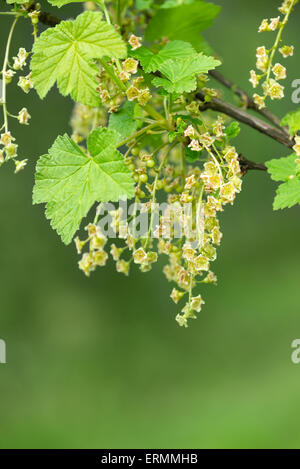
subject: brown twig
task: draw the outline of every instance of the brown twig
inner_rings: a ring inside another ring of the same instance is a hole
[[[223,113],[241,122],[266,135],[280,143],[290,148],[295,144],[294,139],[284,133],[279,129],[278,129],[256,117],[249,114],[245,111],[235,106],[230,103],[223,101],[217,98],[213,98],[208,102],[205,101],[205,93],[201,91],[197,92],[197,97],[201,102],[201,110],[211,109],[211,110]]]
[[[284,133],[288,134],[289,132],[287,128],[281,126],[281,120],[277,116],[267,109],[259,109],[252,98],[243,90],[235,85],[234,83],[229,80],[220,73],[214,70],[209,71],[209,75],[229,89],[240,98],[243,103],[247,109],[251,109],[263,116],[275,125]]]
[[[242,173],[244,176],[249,170],[253,170],[266,171],[267,169],[267,167],[263,164],[254,162],[247,159],[243,156],[244,155],[239,154],[239,161]]]

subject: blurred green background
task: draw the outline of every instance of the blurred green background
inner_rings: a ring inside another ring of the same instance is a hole
[[[0,448],[300,448],[300,367],[291,363],[291,341],[300,337],[299,275],[300,253],[299,249],[300,207],[278,212],[271,211],[276,186],[265,173],[250,173],[245,178],[243,191],[234,207],[229,207],[222,216],[224,238],[215,267],[219,280],[218,287],[207,287],[202,291],[206,301],[205,309],[187,330],[180,328],[174,320],[177,309],[169,298],[170,287],[161,271],[161,265],[156,265],[151,273],[141,274],[136,268],[128,279],[115,272],[113,263],[88,279],[76,268],[78,258],[73,245],[65,248],[45,218],[42,206],[31,206],[31,196],[35,162],[51,145],[58,134],[71,131],[68,124],[72,103],[54,91],[42,103],[33,91],[28,97],[12,88],[9,94],[11,113],[27,106],[32,116],[31,125],[26,128],[18,126],[14,128],[23,157],[29,157],[28,169],[16,176],[11,167],[2,167],[0,174],[0,276],[1,288],[0,337],[7,342],[7,365],[0,365]],[[220,0],[222,13],[206,36],[223,60],[222,72],[250,92],[249,71],[254,65],[256,47],[271,39],[273,35],[258,36],[257,29],[261,19],[276,16],[277,1]],[[244,126],[238,142],[240,150],[250,159],[261,161],[290,154],[289,150]],[[286,43],[296,45],[296,53],[288,62],[289,78],[286,82],[286,100],[272,106],[279,116],[298,107],[291,102],[291,81],[299,77],[299,26],[300,11],[297,7],[286,34]],[[29,45],[30,27],[20,22],[16,34],[15,47]],[[0,16],[1,57],[11,19]],[[55,11],[59,16],[69,17],[81,10],[77,5]]]

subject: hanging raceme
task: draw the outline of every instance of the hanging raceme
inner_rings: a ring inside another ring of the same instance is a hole
[[[279,9],[281,16],[262,21],[258,31],[276,32],[276,39],[271,49],[261,45],[256,52],[258,73],[252,69],[250,80],[255,89],[262,84],[262,93],[250,97],[218,72],[221,62],[202,35],[220,11],[220,7],[203,0],[139,0],[132,2],[125,0],[82,2],[85,11],[73,19],[63,20],[42,10],[37,3],[7,0],[8,6],[0,18],[11,23],[2,69],[2,117],[0,162],[14,161],[16,172],[24,167],[27,160],[17,160],[17,144],[9,126],[11,117],[23,125],[30,123],[30,112],[24,107],[11,115],[7,100],[7,86],[14,82],[27,94],[33,87],[42,100],[55,84],[63,96],[70,95],[74,102],[70,135],[58,136],[46,155],[41,156],[37,163],[32,202],[46,204],[46,216],[65,244],[69,244],[73,239],[79,256],[79,267],[87,277],[99,266],[104,266],[112,257],[118,272],[129,275],[131,269],[137,267],[143,272],[149,271],[160,257],[168,259],[162,271],[171,283],[170,297],[180,308],[175,317],[180,326],[187,327],[189,320],[197,317],[205,302],[202,289],[207,284],[215,285],[218,279],[212,269],[222,238],[219,215],[227,205],[232,205],[241,190],[243,177],[250,169],[267,170],[272,179],[280,183],[274,203],[274,210],[300,203],[300,125],[299,110],[293,110],[281,120],[267,109],[268,99],[281,99],[285,93],[280,81],[286,78],[286,69],[276,57],[277,52],[284,59],[294,54],[294,46],[282,43],[282,34],[298,0],[285,0]],[[294,150],[291,156],[272,160],[264,164],[252,162],[240,154],[233,143],[240,131],[239,120]],[[16,54],[10,52],[16,24],[27,20],[33,24],[33,49],[28,52],[21,43]],[[225,86],[241,99],[242,109],[222,100],[222,90],[214,87],[211,78]],[[68,0],[49,0],[50,4],[59,8],[73,2]],[[41,23],[49,27],[39,33]],[[86,234],[78,232],[84,224]],[[248,108],[255,111],[255,115],[248,113]]]

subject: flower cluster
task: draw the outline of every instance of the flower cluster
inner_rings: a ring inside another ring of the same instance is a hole
[[[176,319],[180,326],[187,327],[189,319],[194,318],[201,311],[204,301],[201,295],[192,293],[198,284],[216,284],[217,278],[211,270],[211,263],[217,258],[217,250],[222,238],[218,216],[227,204],[233,204],[236,196],[241,190],[242,181],[238,155],[234,147],[230,145],[226,137],[224,120],[220,117],[211,125],[196,126],[185,123],[178,117],[177,124],[183,139],[185,148],[206,155],[203,167],[191,165],[182,166],[182,145],[165,141],[160,145],[159,150],[148,152],[144,150],[135,142],[134,146],[130,146],[125,156],[126,163],[132,171],[137,184],[135,202],[132,209],[125,213],[121,207],[109,211],[109,229],[113,230],[111,236],[104,232],[104,215],[99,206],[94,224],[87,226],[88,235],[85,240],[75,239],[77,250],[80,254],[84,246],[89,244],[89,250],[83,254],[79,264],[80,269],[88,276],[98,265],[105,265],[108,254],[104,250],[108,237],[118,238],[118,244],[111,244],[110,253],[118,271],[128,276],[131,265],[136,264],[143,273],[149,271],[161,255],[166,255],[169,259],[163,270],[167,280],[176,284],[171,293],[171,299],[177,304],[181,299],[186,301]],[[164,193],[167,201],[165,210],[157,214],[155,210],[158,193]],[[146,232],[138,231],[143,216],[148,220]]]
[[[288,21],[291,11],[298,0],[285,0],[279,9],[279,10],[284,16],[282,19],[278,16],[269,20],[264,18],[259,27],[259,32],[274,31],[278,31],[274,45],[269,50],[264,46],[258,47],[256,51],[256,68],[261,73],[257,73],[254,69],[250,71],[250,82],[254,88],[257,88],[259,84],[261,84],[263,93],[262,95],[255,93],[253,97],[256,104],[259,109],[263,109],[266,105],[265,103],[267,96],[272,100],[278,100],[284,98],[284,86],[279,82],[287,77],[286,68],[279,62],[273,63],[278,49],[283,58],[286,58],[293,55],[294,50],[293,46],[284,45],[280,47],[281,38],[283,30]]]
[[[9,160],[13,160],[15,164],[15,171],[16,173],[23,169],[26,166],[27,160],[17,160],[17,151],[18,145],[14,143],[15,139],[8,130],[7,132],[1,134],[0,143],[0,165]]]
[[[9,161],[14,161],[15,167],[15,173],[17,173],[26,167],[27,159],[21,160],[17,160],[17,152],[18,146],[15,142],[15,138],[11,134],[9,130],[8,121],[9,117],[16,118],[21,125],[28,125],[29,121],[31,117],[26,107],[22,107],[16,116],[8,112],[6,99],[7,93],[6,87],[11,83],[16,73],[22,71],[27,64],[26,61],[29,54],[22,46],[18,51],[17,55],[13,57],[13,63],[11,67],[5,58],[2,70],[3,83],[2,81],[2,95],[3,99],[1,103],[3,111],[3,124],[0,130],[4,130],[1,136],[0,143],[1,144],[0,151],[0,165]],[[19,76],[18,85],[27,94],[33,86],[30,75],[24,76]]]

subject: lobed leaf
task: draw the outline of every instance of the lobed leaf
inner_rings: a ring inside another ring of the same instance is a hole
[[[276,195],[273,206],[274,210],[289,208],[297,204],[300,204],[300,179],[296,177],[280,185],[277,190]]]
[[[198,54],[184,59],[169,59],[161,64],[159,70],[167,78],[159,78],[157,77],[153,79],[153,84],[158,87],[161,86],[170,93],[177,93],[190,92],[195,90],[197,85],[196,75],[202,73],[206,73],[220,64],[220,62],[212,57],[208,57],[202,54]]]
[[[51,225],[61,237],[65,244],[69,244],[80,225],[82,218],[86,216],[92,205],[96,202],[118,201],[121,197],[134,197],[134,183],[131,172],[125,164],[123,156],[116,149],[119,136],[116,132],[100,127],[90,134],[87,141],[88,154],[84,153],[75,142],[66,135],[58,137],[50,149],[49,154],[41,157],[37,163],[34,189],[33,194],[33,204],[46,203],[46,217],[51,220]]]
[[[166,37],[170,40],[182,40],[191,43],[197,52],[206,52],[210,53],[210,49],[207,45],[200,33],[210,27],[214,18],[220,13],[220,7],[204,1],[197,0],[189,4],[182,4],[179,6],[171,8],[160,8],[152,19],[150,20],[145,33],[145,38],[150,41],[154,41]]]
[[[298,169],[299,167],[295,161],[297,158],[297,156],[294,152],[292,155],[278,159],[273,159],[265,163],[268,169],[268,173],[272,176],[270,177],[275,181],[288,181],[292,177],[297,175]]]
[[[155,54],[145,47],[142,47],[136,50],[131,52],[131,55],[140,61],[141,64],[146,73],[150,73],[159,70],[162,63],[169,59],[183,58],[182,59],[197,55],[195,49],[189,43],[182,41],[176,40],[168,43],[156,54]]]
[[[99,68],[92,60],[107,56],[113,58],[122,58],[126,56],[126,47],[121,37],[112,26],[102,20],[102,13],[87,11],[80,15],[73,21],[63,21],[54,28],[50,28],[43,32],[35,42],[33,49],[33,56],[31,61],[32,77],[35,87],[40,97],[44,98],[56,81],[62,96],[70,94],[75,101],[94,107],[100,105],[100,99],[96,90],[97,86],[96,76]]]
[[[281,124],[283,126],[288,126],[291,135],[296,135],[296,134],[300,129],[300,109],[297,110],[289,113],[282,119]]]

